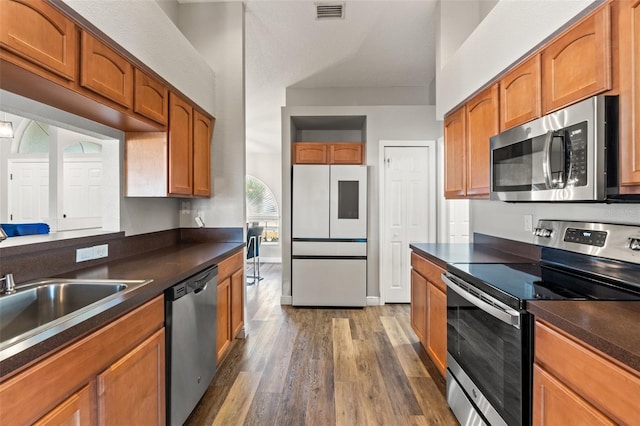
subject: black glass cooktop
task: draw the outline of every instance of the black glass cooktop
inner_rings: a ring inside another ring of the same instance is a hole
[[[510,306],[521,309],[525,309],[527,300],[640,300],[640,283],[636,289],[632,283],[609,280],[593,275],[588,276],[577,272],[565,271],[549,266],[542,266],[538,264],[448,264],[447,270]],[[640,275],[637,276],[640,281]]]

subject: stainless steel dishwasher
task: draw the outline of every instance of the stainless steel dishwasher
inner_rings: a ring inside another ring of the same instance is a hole
[[[170,288],[165,291],[166,344],[167,370],[166,374],[167,388],[167,423],[171,425],[182,425],[188,417],[205,392],[216,372],[217,294],[217,279],[218,269],[215,265]]]

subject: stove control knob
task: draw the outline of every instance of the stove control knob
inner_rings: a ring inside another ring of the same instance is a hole
[[[629,238],[629,248],[632,250],[636,251],[640,251],[640,238]]]
[[[552,232],[552,230],[543,228],[535,228],[534,233],[535,236],[547,238],[551,236]]]

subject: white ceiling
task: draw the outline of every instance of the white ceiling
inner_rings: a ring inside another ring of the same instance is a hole
[[[344,20],[316,20],[315,2],[298,0],[278,1],[250,0],[245,2],[246,118],[247,153],[279,152],[281,143],[281,107],[285,105],[285,88],[430,86],[435,74],[435,0],[393,1],[346,1]]]

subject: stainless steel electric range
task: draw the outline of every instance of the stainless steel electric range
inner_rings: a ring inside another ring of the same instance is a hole
[[[533,316],[526,311],[528,300],[640,300],[640,226],[540,220],[535,231],[535,243],[542,246],[540,263],[526,264],[449,264],[443,278],[447,286],[447,400],[460,423],[466,425],[531,425],[533,342]]]

